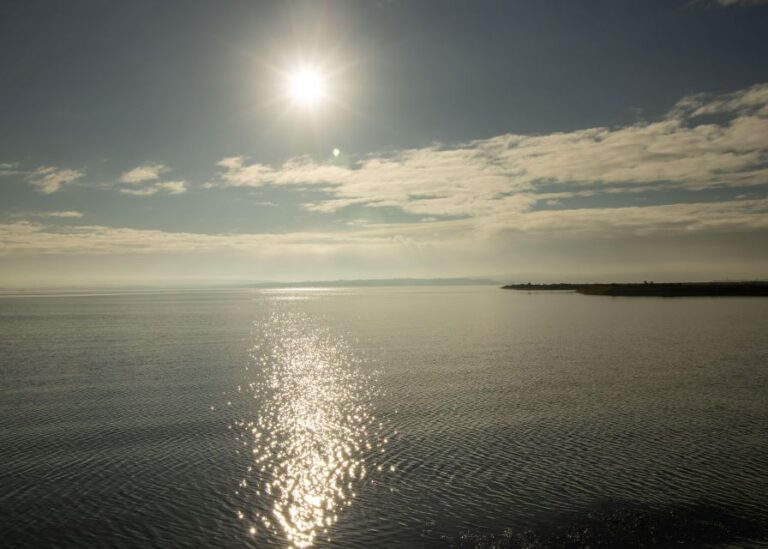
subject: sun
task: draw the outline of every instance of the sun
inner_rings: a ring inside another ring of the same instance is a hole
[[[289,75],[288,84],[288,92],[292,99],[297,103],[304,106],[311,106],[315,104],[324,97],[326,90],[325,80],[320,72],[315,69],[306,67],[298,69]]]

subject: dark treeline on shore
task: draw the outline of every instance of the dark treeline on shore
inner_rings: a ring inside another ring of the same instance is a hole
[[[587,295],[667,297],[741,296],[746,297],[768,297],[768,281],[744,281],[742,282],[704,282],[658,283],[651,282],[635,283],[610,283],[588,284],[561,283],[549,284],[512,284],[501,287],[505,289],[528,291],[572,291]]]

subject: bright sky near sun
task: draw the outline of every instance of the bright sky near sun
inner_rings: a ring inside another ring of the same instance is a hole
[[[326,81],[317,69],[310,67],[303,67],[293,71],[290,75],[289,80],[289,91],[292,98],[297,102],[305,106],[313,105],[322,99],[326,92]]]
[[[546,280],[759,278],[768,272],[768,79],[768,3],[742,0],[665,0],[583,3],[549,1],[409,2],[208,2],[202,1],[50,2],[36,1],[0,5],[0,117],[0,286],[68,285],[403,277],[492,276]]]

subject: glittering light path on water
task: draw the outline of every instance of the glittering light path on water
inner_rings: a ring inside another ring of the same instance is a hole
[[[257,325],[256,341],[252,355],[254,363],[249,369],[252,378],[248,387],[255,404],[255,416],[237,423],[243,444],[252,454],[252,463],[239,488],[248,494],[254,508],[238,512],[250,535],[282,538],[295,548],[311,547],[320,538],[328,539],[331,527],[339,520],[345,507],[352,505],[358,484],[366,477],[368,468],[377,466],[373,459],[382,451],[379,433],[381,426],[373,417],[371,399],[375,391],[375,383],[361,371],[361,364],[341,338],[330,333],[307,315],[295,313],[274,314],[262,325]]]

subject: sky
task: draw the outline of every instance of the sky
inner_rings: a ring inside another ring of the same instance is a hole
[[[584,2],[537,0],[394,0],[334,2],[199,1],[7,0],[0,4],[0,287],[184,284],[376,278],[490,276],[506,281],[584,281],[766,279],[768,271],[768,2],[741,0],[613,0]],[[298,71],[312,71],[322,83],[322,95],[309,106],[291,95],[290,86]]]

